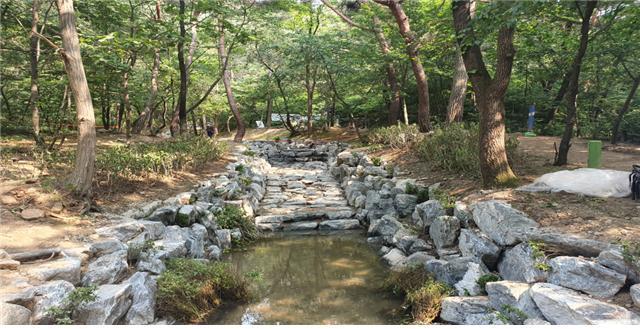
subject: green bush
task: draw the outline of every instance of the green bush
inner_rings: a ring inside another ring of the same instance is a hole
[[[124,177],[135,176],[145,176],[150,173],[168,175],[175,171],[180,170],[189,166],[197,168],[210,161],[218,159],[223,155],[226,149],[226,145],[209,138],[200,136],[181,137],[152,144],[136,144],[113,147],[98,153],[96,160],[96,169],[110,176],[120,176]]]
[[[412,184],[407,184],[405,188],[405,193],[408,194],[416,195],[417,197],[417,203],[422,203],[429,200],[429,192],[428,188],[424,187],[420,187]]]
[[[63,301],[61,305],[52,307],[47,310],[47,314],[53,317],[55,323],[59,325],[66,325],[73,324],[72,316],[74,311],[84,303],[93,302],[96,298],[95,292],[98,288],[92,285],[87,287],[79,287],[72,291]]]
[[[387,145],[392,148],[404,148],[420,140],[422,136],[416,124],[412,125],[393,125],[393,126],[377,128],[370,131],[367,137],[370,144],[382,144]]]
[[[640,142],[640,110],[635,110],[625,115],[621,124],[621,132],[624,137],[625,141]]]
[[[479,156],[478,144],[479,136],[479,126],[476,124],[472,124],[467,127],[463,124],[453,124],[443,128],[437,128],[432,135],[424,139],[416,145],[419,156],[424,160],[431,163],[436,168],[457,173],[464,172],[469,174],[474,177],[480,177]],[[515,155],[518,144],[517,139],[508,137],[506,141],[506,147],[508,158],[512,159]]]
[[[216,220],[220,228],[227,229],[239,228],[242,234],[242,241],[237,241],[240,242],[247,243],[255,240],[258,236],[258,232],[254,222],[245,214],[244,210],[237,206],[233,205],[225,205],[225,206],[220,213],[216,214]]]
[[[487,274],[485,274],[479,277],[476,281],[483,293],[487,293],[485,289],[488,282],[492,282],[499,281],[502,279],[498,275],[491,273]]]
[[[414,323],[421,324],[430,324],[440,313],[442,298],[449,296],[453,293],[453,289],[444,283],[436,281],[433,278],[422,266],[412,266],[398,271],[393,271],[383,284],[384,289],[389,290],[395,294],[404,296],[404,302],[403,307],[408,313]]]
[[[220,262],[205,262],[192,259],[177,258],[166,261],[167,270],[161,274],[158,280],[157,305],[158,313],[164,316],[170,316],[180,321],[196,323],[204,321],[209,315],[225,302],[247,301],[249,297],[248,283],[243,276],[233,271],[228,263]]]

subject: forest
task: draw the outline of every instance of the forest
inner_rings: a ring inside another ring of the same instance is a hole
[[[499,1],[397,0],[317,1],[130,0],[62,1],[34,0],[2,3],[1,123],[3,136],[29,134],[39,148],[55,153],[69,136],[79,136],[71,184],[80,195],[89,194],[94,173],[96,129],[118,134],[175,137],[235,130],[234,141],[241,141],[246,130],[260,125],[286,128],[293,137],[336,126],[349,126],[365,130],[388,126],[416,127],[422,134],[456,123],[479,124],[479,158],[484,185],[494,185],[514,178],[505,152],[504,134],[526,131],[530,107],[536,110],[534,133],[561,137],[554,163],[565,165],[572,137],[639,142],[640,116],[636,101],[640,75],[638,68],[640,8],[634,1]]]

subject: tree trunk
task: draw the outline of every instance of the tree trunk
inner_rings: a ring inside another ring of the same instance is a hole
[[[223,66],[223,83],[225,87],[226,94],[230,109],[237,124],[236,134],[234,138],[234,142],[241,142],[245,134],[245,126],[236,100],[233,93],[231,86],[231,82],[230,73],[228,69]],[[219,24],[219,39],[218,52],[220,60],[220,63],[225,63],[227,57],[225,45],[224,26],[221,21]]]
[[[173,119],[171,123],[171,130],[173,135],[177,131],[181,134],[184,128],[186,121],[186,108],[187,86],[187,67],[184,55],[184,40],[186,33],[184,18],[185,10],[185,0],[179,0],[179,26],[180,36],[177,44],[178,60],[180,75],[180,88],[179,90],[177,107],[174,112]]]
[[[461,122],[463,117],[464,104],[466,96],[466,92],[468,77],[460,50],[457,46],[456,53],[456,60],[452,84],[451,92],[447,108],[447,117],[446,121],[449,125],[454,122]]]
[[[390,125],[396,124],[400,111],[400,96],[401,96],[395,67],[390,59],[386,59],[387,63],[386,62],[387,80],[391,94],[389,106],[388,123]],[[375,30],[376,38],[379,44],[382,53],[387,58],[390,54],[390,47],[382,30],[380,21],[378,17],[374,15],[372,22]]]
[[[616,119],[614,121],[613,127],[612,129],[611,144],[617,144],[619,137],[619,131],[622,120],[624,116],[627,112],[633,102],[635,95],[640,84],[640,76],[639,78],[634,79],[632,87],[622,107],[618,112]]]
[[[76,194],[82,197],[90,197],[92,192],[92,181],[94,174],[96,136],[94,110],[90,93],[81,57],[79,40],[75,25],[75,18],[73,4],[73,0],[57,0],[60,19],[60,30],[64,51],[65,68],[76,105],[78,128],[78,139],[75,164],[73,172],[70,178],[70,183],[73,187]]]
[[[130,61],[129,70],[124,73],[123,80],[123,86],[122,84],[123,92],[123,101],[125,117],[125,126],[126,138],[129,139],[131,131],[131,108],[129,92],[129,87],[128,89],[130,72],[132,72],[135,64],[136,59],[136,55],[134,51],[131,56]]]
[[[495,72],[493,79],[487,70],[479,44],[474,38],[475,33],[471,21],[471,1],[453,1],[453,12],[454,26],[458,41],[466,41],[459,45],[462,52],[466,71],[471,72],[469,75],[480,115],[479,130],[479,159],[482,181],[485,187],[500,185],[511,184],[516,178],[509,165],[505,145],[504,96],[509,84],[515,51],[513,44],[514,27],[501,27],[498,33]]]
[[[272,120],[271,118],[273,110],[273,100],[271,92],[269,92],[267,96],[267,104],[265,125],[267,129],[270,129],[272,125]]]
[[[583,58],[586,53],[589,39],[590,20],[598,1],[587,1],[583,13],[581,28],[581,33],[580,44],[571,67],[571,74],[564,100],[567,111],[565,121],[565,126],[562,138],[557,155],[555,160],[554,165],[559,166],[566,165],[568,161],[568,153],[571,146],[571,140],[576,120],[577,113],[576,100],[579,89],[579,77]],[[577,1],[576,5],[581,5]]]
[[[42,137],[40,134],[40,115],[38,105],[39,94],[38,81],[38,63],[40,55],[40,39],[37,35],[37,32],[39,20],[38,9],[39,11],[39,4],[38,0],[33,0],[32,9],[32,22],[30,38],[30,64],[31,82],[30,97],[29,102],[32,114],[32,130],[35,141],[38,146],[43,146],[44,142]]]
[[[543,120],[541,124],[544,128],[546,130],[552,122],[557,112],[558,108],[562,101],[566,93],[572,72],[569,70],[565,75],[562,82],[557,94],[552,103],[551,107],[548,111]]]
[[[399,27],[399,31],[405,42],[406,47],[406,51],[410,59],[412,68],[416,82],[418,94],[418,125],[421,132],[427,132],[431,130],[430,117],[429,98],[428,83],[426,75],[419,56],[417,44],[415,42],[415,34],[410,28],[409,18],[406,15],[400,2],[396,0],[381,2],[387,6],[391,11]]]
[[[401,101],[403,112],[403,122],[405,125],[409,125],[408,109],[406,103],[404,96],[402,99],[401,97]]]

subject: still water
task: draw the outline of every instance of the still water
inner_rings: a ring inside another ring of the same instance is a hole
[[[217,312],[207,323],[212,324],[388,324],[397,323],[397,319],[393,314],[400,306],[401,300],[379,289],[388,272],[380,262],[374,251],[367,245],[362,236],[353,234],[340,235],[323,235],[274,237],[263,240],[255,244],[248,250],[235,252],[229,255],[227,260],[241,273],[251,273],[259,278],[254,281],[252,288],[255,300],[247,304],[239,305],[229,305]]]

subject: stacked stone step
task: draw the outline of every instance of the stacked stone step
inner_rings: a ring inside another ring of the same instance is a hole
[[[340,187],[333,177],[328,173],[326,163],[314,161],[288,163],[273,167],[267,177],[267,191],[262,201],[255,221],[258,228],[263,231],[299,231],[322,230],[345,230],[361,228],[358,220],[354,219],[355,211],[349,207]]]

